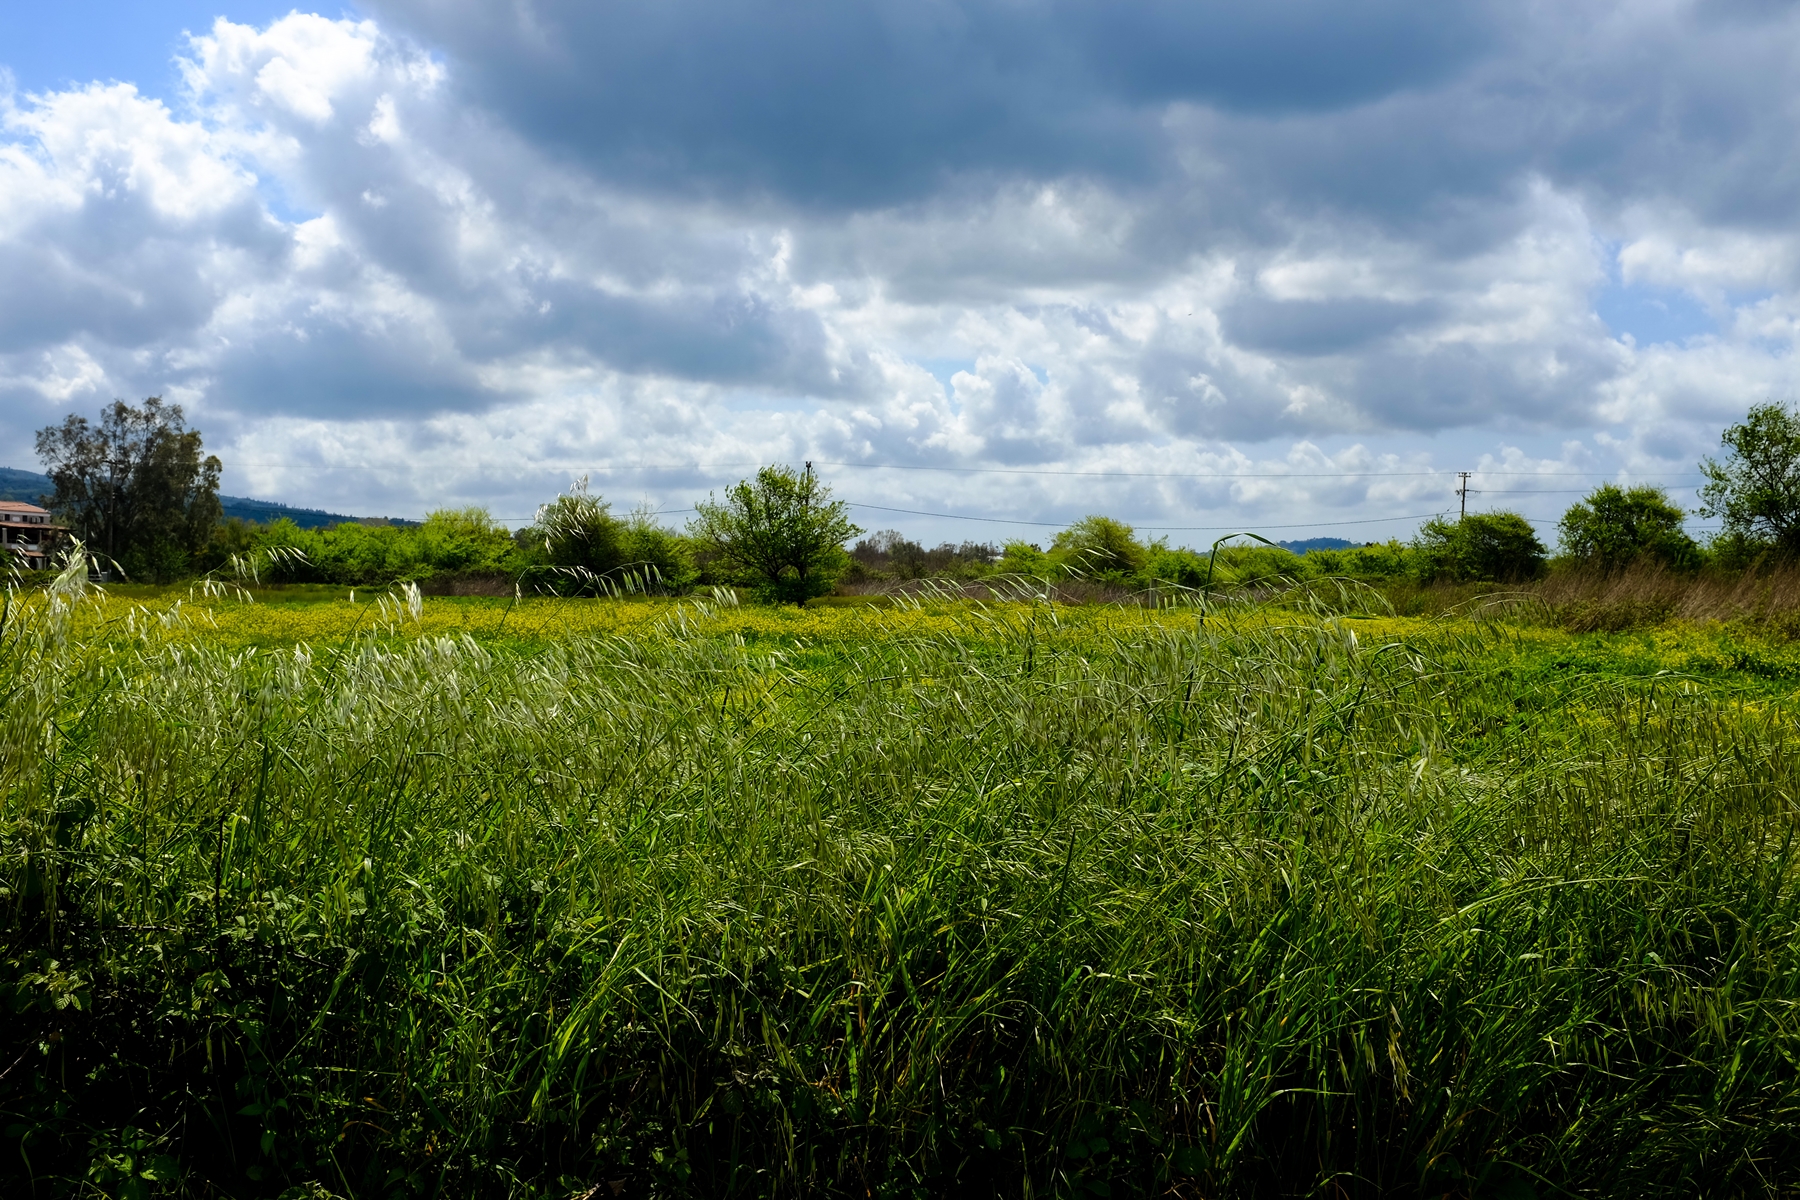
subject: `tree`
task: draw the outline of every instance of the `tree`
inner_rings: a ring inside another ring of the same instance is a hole
[[[625,530],[622,522],[612,516],[609,503],[590,490],[588,478],[584,476],[574,482],[567,492],[539,508],[533,525],[521,531],[520,540],[528,544],[541,546],[551,565],[576,574],[604,576],[621,565]]]
[[[653,521],[655,515],[646,504],[633,511],[623,523],[620,546],[623,570],[636,574],[643,583],[670,592],[684,592],[698,577],[689,540],[677,531]]]
[[[1708,457],[1700,466],[1708,481],[1701,489],[1699,511],[1706,516],[1723,518],[1723,537],[1768,547],[1783,557],[1800,556],[1800,412],[1772,403],[1752,407],[1743,423],[1726,428],[1720,440],[1731,451],[1723,463]]]
[[[856,543],[850,552],[853,559],[867,567],[883,567],[902,580],[921,579],[928,573],[927,552],[920,544],[905,537],[896,530],[889,529],[880,531]]]
[[[1510,512],[1472,513],[1455,522],[1435,518],[1425,524],[1414,542],[1419,572],[1426,579],[1447,578],[1458,581],[1495,581],[1514,582],[1535,578],[1543,569],[1546,551],[1529,522],[1519,514]]]
[[[419,527],[406,531],[419,562],[413,570],[417,578],[440,572],[453,574],[496,575],[506,572],[515,548],[514,540],[504,527],[493,519],[486,507],[472,506],[458,509],[447,508],[431,511]]]
[[[1047,577],[1053,572],[1053,565],[1047,555],[1037,544],[1019,540],[1012,540],[1004,544],[1001,556],[996,565],[998,573],[1039,577]]]
[[[727,490],[722,503],[711,499],[696,505],[697,518],[689,526],[690,536],[708,556],[741,579],[754,584],[765,599],[798,604],[829,591],[849,561],[842,544],[863,531],[848,520],[846,503],[831,500],[829,488],[818,481],[809,466],[804,473],[781,466],[763,467],[753,480],[741,481]]]
[[[1671,567],[1684,568],[1697,564],[1700,549],[1681,527],[1686,512],[1670,502],[1660,487],[1640,486],[1624,489],[1610,483],[1601,485],[1584,500],[1569,507],[1559,523],[1559,540],[1565,556],[1609,571],[1619,569],[1643,559]]]
[[[1104,516],[1090,514],[1057,535],[1050,550],[1051,558],[1072,575],[1123,582],[1143,571],[1150,558],[1149,550],[1136,540],[1131,526]]]
[[[130,574],[165,581],[185,573],[205,553],[222,513],[218,493],[222,465],[216,456],[202,456],[202,434],[186,428],[181,405],[165,405],[159,397],[149,397],[139,409],[117,400],[103,412],[98,426],[72,413],[62,424],[38,430],[35,447],[56,489],[51,504],[59,518],[94,551],[104,553]]]

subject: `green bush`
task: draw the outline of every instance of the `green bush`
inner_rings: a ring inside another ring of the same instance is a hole
[[[274,565],[268,574],[273,582],[324,583],[354,586],[381,586],[398,581],[418,581],[449,574],[513,574],[522,565],[519,548],[510,534],[490,519],[485,508],[443,509],[430,514],[424,523],[415,526],[344,524],[316,529],[302,529],[286,517],[259,528],[250,538],[252,551],[297,551]],[[233,542],[245,541],[244,532],[232,531]]]
[[[1213,579],[1215,584],[1230,584],[1245,586],[1274,583],[1280,580],[1296,580],[1308,575],[1307,565],[1302,557],[1280,547],[1254,544],[1227,546],[1219,548]]]
[[[433,574],[505,574],[515,566],[516,541],[504,527],[493,521],[487,509],[482,507],[468,507],[460,509],[440,509],[429,514],[423,524],[410,532],[416,557],[423,568]]]
[[[1424,525],[1414,543],[1414,569],[1420,580],[1427,582],[1442,579],[1458,582],[1524,582],[1538,577],[1545,567],[1546,551],[1529,522],[1516,512],[1472,513],[1455,522],[1435,518]]]
[[[586,476],[576,481],[567,492],[541,507],[533,524],[517,535],[525,554],[536,563],[525,568],[537,587],[573,594],[635,590],[681,593],[702,577],[691,542],[680,533],[655,522],[652,510],[642,506],[623,520],[612,515],[610,503],[590,490]]]
[[[1204,583],[1207,577],[1208,563],[1207,556],[1188,548],[1171,548],[1164,538],[1151,545],[1144,573],[1148,582],[1166,582],[1189,588],[1198,587]]]
[[[641,508],[632,513],[622,524],[619,541],[622,570],[634,573],[642,584],[655,590],[678,593],[688,591],[700,578],[692,542],[678,531],[656,523],[649,509]]]
[[[1066,576],[1118,583],[1138,582],[1151,558],[1151,552],[1136,539],[1131,526],[1101,515],[1089,515],[1056,535],[1049,553],[1050,561]]]
[[[1312,550],[1302,558],[1310,576],[1345,576],[1363,579],[1394,579],[1416,575],[1415,555],[1413,548],[1395,539],[1386,542],[1339,549]]]
[[[1041,578],[1048,577],[1056,573],[1057,568],[1045,551],[1035,544],[1021,540],[1015,540],[1004,543],[1001,556],[995,567],[1001,573],[1025,575]]]
[[[590,490],[587,476],[574,481],[570,489],[539,509],[533,524],[522,531],[519,540],[540,556],[550,569],[546,578],[559,590],[573,593],[593,588],[597,582],[618,570],[625,558],[623,523],[611,515],[609,502]]]
[[[1642,560],[1677,569],[1691,569],[1700,565],[1699,547],[1682,528],[1685,512],[1670,502],[1662,489],[1644,485],[1625,490],[1609,483],[1598,488],[1584,500],[1570,507],[1560,521],[1559,532],[1562,551],[1570,561],[1608,571],[1617,570]]]

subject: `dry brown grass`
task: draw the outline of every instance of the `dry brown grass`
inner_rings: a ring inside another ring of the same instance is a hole
[[[449,573],[432,577],[421,581],[418,586],[421,593],[428,596],[512,596],[515,591],[515,580],[509,576],[492,573],[472,573]]]
[[[1529,588],[1531,596],[1545,606],[1555,623],[1574,632],[1606,632],[1676,621],[1741,621],[1770,627],[1800,637],[1800,565],[1792,564],[1764,571],[1687,575],[1648,565],[1610,573],[1575,570],[1557,572]]]

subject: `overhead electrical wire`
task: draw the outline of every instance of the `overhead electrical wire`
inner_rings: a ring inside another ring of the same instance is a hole
[[[850,469],[931,471],[976,474],[1093,478],[1238,480],[1243,479],[1358,479],[1456,477],[1453,470],[1326,472],[1153,472],[1089,471],[1036,468],[973,467],[813,460],[814,465]],[[561,470],[600,473],[651,471],[718,471],[759,468],[764,463],[703,464],[692,462],[677,464],[533,464],[533,470]],[[936,519],[1043,528],[1066,528],[1069,523],[947,513],[845,501],[856,508]],[[1431,519],[1442,512],[1345,520],[1275,524],[1241,521],[1261,529],[1337,528]],[[1616,472],[1478,470],[1469,473],[1472,478],[1601,478]],[[1585,494],[1590,488],[1493,490],[1471,488],[1471,492],[1491,497],[1508,496]],[[369,464],[300,464],[239,460],[247,465],[278,465],[291,469],[328,470],[392,470]],[[1230,529],[1233,525],[1133,525],[1147,532],[1215,532]],[[1697,485],[1641,481],[1676,491],[1696,490]],[[647,515],[656,516],[695,511],[691,508],[658,510]],[[534,521],[536,517],[493,518],[501,523]],[[1548,519],[1526,518],[1535,524],[1548,524]],[[1701,472],[1683,472],[1675,477],[1694,477]]]
[[[814,465],[853,469],[923,471],[971,474],[1019,475],[1054,477],[1233,480],[1250,479],[1424,478],[1457,476],[1454,469],[1399,471],[1136,472],[852,462],[813,459]],[[710,473],[762,467],[767,463],[708,463],[691,462],[652,464],[575,464],[531,463],[527,469],[534,471],[626,472],[650,471],[702,471]],[[398,467],[373,464],[293,463],[281,460],[248,460],[239,460],[233,465],[273,466],[291,470],[394,471]],[[1617,471],[1554,471],[1473,470],[1472,477],[1569,478],[1599,478],[1614,475]],[[1670,477],[1695,477],[1701,472],[1676,472]]]
[[[1184,526],[1132,525],[1132,529],[1152,532],[1214,532],[1254,523],[1258,529],[1285,529],[1363,525],[1408,520],[1423,520],[1440,514],[1428,513],[1414,516],[1397,516],[1356,520],[1273,525],[1250,522],[1209,526]],[[904,509],[846,501],[851,507],[945,519],[951,519],[1010,525],[1024,525],[1059,529],[1068,527],[1072,522],[1049,522],[975,516]]]

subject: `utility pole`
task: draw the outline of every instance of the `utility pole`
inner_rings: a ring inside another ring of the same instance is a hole
[[[802,525],[801,536],[808,549],[799,556],[797,566],[799,577],[803,580],[807,578],[813,533],[810,527],[810,503],[813,487],[813,464],[809,459],[805,464],[802,497]]]
[[[116,528],[118,495],[120,488],[118,476],[120,469],[127,465],[128,460],[123,458],[110,458],[105,460],[108,467],[107,547],[108,560],[116,560]]]
[[[1461,502],[1459,519],[1466,518],[1467,497],[1473,489],[1469,489],[1468,482],[1472,472],[1462,471],[1458,472],[1459,486],[1456,490]]]

